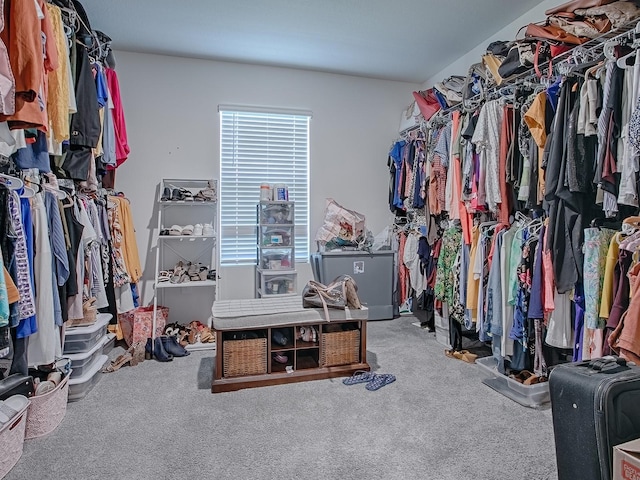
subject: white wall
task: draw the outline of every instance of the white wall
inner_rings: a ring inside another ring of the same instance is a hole
[[[315,251],[314,235],[322,220],[325,198],[331,197],[346,207],[357,210],[366,216],[368,227],[375,235],[393,220],[387,204],[388,170],[386,164],[389,147],[397,135],[400,113],[412,100],[411,94],[419,85],[297,70],[124,52],[115,52],[132,154],[116,173],[116,189],[123,191],[131,201],[144,275],[142,293],[145,304],[152,298],[150,282],[153,278],[155,258],[152,246],[157,221],[156,194],[160,178],[219,178],[219,119],[217,108],[218,104],[237,104],[311,110],[313,114],[310,137],[310,214],[311,252]],[[253,267],[228,267],[220,270],[221,280],[219,294],[220,299],[250,298],[254,296]],[[298,285],[300,290],[312,276],[308,264],[298,264]]]
[[[520,29],[528,24],[542,21],[546,19],[545,11],[565,2],[561,0],[544,0],[538,5],[514,21],[480,44],[475,48],[453,62],[448,66],[428,79],[423,85],[423,89],[433,86],[436,83],[452,75],[459,75],[466,76],[468,69],[472,64],[480,62],[482,56],[486,51],[487,46],[492,42],[498,40],[511,40],[515,39]],[[524,30],[519,34],[518,38],[522,38],[524,34]]]

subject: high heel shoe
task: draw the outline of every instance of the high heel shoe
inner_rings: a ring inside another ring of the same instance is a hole
[[[182,357],[190,355],[190,352],[183,347],[183,346],[179,344],[175,336],[162,336],[158,338],[160,338],[163,346],[166,352],[171,355],[175,357]]]

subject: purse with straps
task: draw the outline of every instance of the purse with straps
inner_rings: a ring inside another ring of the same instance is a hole
[[[1,380],[0,381],[0,400],[5,400],[14,395],[22,395],[28,398],[32,397],[35,392],[34,381],[32,376],[15,373]]]
[[[328,308],[343,309],[347,308],[354,309],[360,309],[362,306],[357,294],[357,286],[353,278],[348,275],[340,275],[333,280],[330,284],[326,285],[316,281],[310,280],[303,290],[302,294],[303,308],[323,308],[326,320],[330,321]]]

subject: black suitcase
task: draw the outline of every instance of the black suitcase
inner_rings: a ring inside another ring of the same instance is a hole
[[[549,380],[558,475],[558,480],[612,480],[612,459],[614,446],[640,437],[640,367],[627,365],[623,359],[611,357],[576,363],[558,365],[552,370]]]

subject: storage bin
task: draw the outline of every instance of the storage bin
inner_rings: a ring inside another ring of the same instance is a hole
[[[285,294],[292,294],[296,293],[296,274],[274,275],[276,276],[266,275],[262,274],[260,282],[264,284],[261,288],[261,292],[263,296]]]
[[[294,270],[294,265],[292,257],[292,248],[287,249],[260,249],[260,267],[265,270]]]
[[[293,226],[289,227],[279,226],[275,227],[267,225],[260,225],[261,245],[265,247],[291,246],[291,239],[293,235]]]
[[[259,338],[257,339],[235,340],[223,340],[223,373],[224,377],[228,377],[267,374],[267,338]]]
[[[82,376],[96,361],[100,356],[104,355],[104,347],[109,338],[105,333],[89,351],[72,354],[65,354],[65,357],[69,359],[71,363],[71,378],[77,378]]]
[[[28,404],[9,422],[0,429],[0,464],[0,478],[4,478],[7,474],[17,463],[21,457],[23,452],[24,441],[26,426],[28,408]]]
[[[63,350],[64,354],[72,354],[90,351],[106,333],[106,328],[111,318],[110,314],[99,314],[96,322],[92,325],[84,327],[72,327],[65,330],[65,338]]]
[[[68,398],[69,402],[80,400],[86,396],[102,377],[100,371],[104,365],[108,360],[109,357],[105,355],[101,355],[87,370],[81,377],[75,378],[69,380],[69,393]]]
[[[322,334],[322,342],[320,364],[321,367],[325,367],[343,365],[360,362],[360,331],[356,329],[348,331],[325,333]]]
[[[436,340],[439,344],[449,349],[453,348],[452,347],[450,341],[450,335],[448,327],[447,329],[441,327],[436,324],[435,328]]]
[[[118,315],[118,322],[121,328],[124,339],[129,347],[134,343],[139,342],[146,342],[147,338],[152,338],[153,322],[153,306],[139,307],[124,313]],[[162,336],[169,316],[169,307],[158,306],[156,310],[156,326],[155,337]]]
[[[107,333],[107,338],[105,342],[102,350],[102,354],[104,355],[108,355],[114,347],[115,346],[116,336],[114,333]]]
[[[28,409],[25,435],[25,439],[31,439],[41,437],[50,433],[55,430],[65,417],[68,399],[69,387],[69,380],[70,376],[66,375],[54,390],[41,395],[31,397],[31,402]]]
[[[476,362],[484,371],[493,377],[483,380],[484,384],[514,401],[526,407],[538,407],[550,401],[549,387],[549,383],[545,382],[532,385],[525,385],[498,372],[496,368],[496,361],[494,357],[490,356],[477,359]]]

